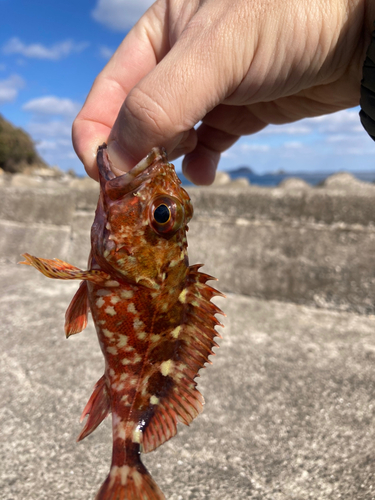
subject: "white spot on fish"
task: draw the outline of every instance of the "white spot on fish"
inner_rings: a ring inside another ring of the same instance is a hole
[[[146,338],[147,334],[145,331],[140,331],[142,332],[137,333],[137,336],[139,340],[144,340]]]
[[[135,487],[138,489],[140,488],[144,480],[142,475],[136,470],[134,470],[132,475]]]
[[[120,473],[121,483],[123,486],[127,483],[127,479],[130,469],[130,467],[126,465],[121,466],[123,467],[119,467],[118,472],[119,475]]]
[[[139,443],[140,445],[142,438],[142,431],[139,425],[134,429],[132,439],[134,443]]]
[[[185,303],[187,299],[187,289],[184,289],[180,294],[178,298],[178,299],[181,303]]]
[[[109,287],[115,287],[119,286],[119,282],[114,280],[109,280],[105,282],[105,285]]]
[[[136,354],[133,359],[133,363],[135,364],[140,362],[142,359],[142,357],[138,354]]]
[[[108,346],[106,349],[109,354],[116,355],[118,354],[118,351],[116,347],[112,346]]]
[[[115,334],[115,333],[110,331],[107,329],[103,328],[102,331],[104,335],[108,338],[112,338]]]
[[[113,306],[107,306],[104,311],[111,316],[115,316],[117,314]]]
[[[135,318],[133,322],[133,327],[135,331],[137,331],[142,330],[145,325],[142,321],[137,318]]]
[[[120,293],[121,298],[125,299],[129,299],[133,298],[134,294],[132,290],[122,290]]]
[[[172,360],[173,359],[171,359],[161,363],[160,368],[160,370],[163,376],[166,376],[173,370],[174,364]]]
[[[118,348],[121,348],[126,346],[128,342],[128,337],[126,335],[120,334],[117,343]]]
[[[184,373],[176,371],[173,375],[173,378],[177,381],[181,380],[184,376]]]
[[[113,414],[112,420],[113,424],[113,436],[114,440],[119,438],[123,440],[125,440],[126,435],[125,430],[125,425],[117,414]]]
[[[122,364],[124,365],[128,365],[132,363],[128,358],[123,358],[121,361]]]
[[[115,305],[116,303],[120,302],[121,299],[117,296],[112,296],[110,300],[111,303]]]
[[[128,377],[128,373],[122,373],[120,376],[120,380],[123,381]]]
[[[171,336],[174,338],[178,338],[179,335],[181,331],[181,327],[180,325],[178,326],[173,330],[172,329]]]
[[[109,374],[112,378],[115,374],[115,371],[111,368],[109,370]]]
[[[134,303],[129,303],[127,309],[127,311],[133,314],[137,314],[137,313]]]
[[[96,301],[96,305],[98,308],[102,307],[105,303],[104,299],[101,297],[99,297]]]
[[[158,397],[154,395],[152,395],[150,399],[150,404],[155,405],[157,405],[159,402],[160,401]]]

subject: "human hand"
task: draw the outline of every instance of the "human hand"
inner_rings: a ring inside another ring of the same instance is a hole
[[[305,2],[297,0],[157,0],[128,34],[107,65],[96,79],[84,105],[73,125],[73,145],[89,175],[97,179],[96,155],[97,145],[108,141],[108,151],[117,176],[129,170],[155,146],[165,146],[171,160],[184,154],[183,169],[185,176],[197,184],[209,184],[213,181],[220,154],[236,142],[240,136],[257,132],[270,124],[282,124],[358,105],[362,65],[375,17],[375,2],[362,0],[312,0]]]

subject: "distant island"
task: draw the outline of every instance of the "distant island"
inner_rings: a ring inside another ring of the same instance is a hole
[[[230,175],[235,174],[236,176],[241,175],[247,175],[252,174],[255,172],[248,166],[240,166],[228,172]]]

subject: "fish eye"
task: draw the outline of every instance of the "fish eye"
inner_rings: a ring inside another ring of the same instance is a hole
[[[154,220],[159,224],[164,224],[168,223],[171,217],[171,211],[167,205],[163,203],[161,204],[155,208],[154,213]]]
[[[183,205],[181,204],[179,200],[171,196],[162,195],[153,200],[150,205],[149,219],[151,227],[156,233],[165,238],[168,239],[174,235],[179,230],[183,223],[185,218],[185,213]]]

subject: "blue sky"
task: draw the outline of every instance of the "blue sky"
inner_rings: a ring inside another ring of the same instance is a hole
[[[71,168],[80,174],[84,173],[83,167],[75,155],[70,138],[72,121],[82,105],[96,76],[101,70],[130,28],[152,2],[148,0],[66,0],[62,2],[51,0],[0,0],[1,27],[0,36],[0,113],[11,122],[26,129],[33,138],[42,157],[51,165],[56,165],[65,170]],[[361,128],[357,108],[338,113],[282,126],[271,126],[256,135],[244,137],[223,155],[219,169],[227,170],[243,165],[251,166],[256,172],[261,173],[282,169],[290,172],[335,171],[343,170],[356,171],[374,170],[375,144]],[[180,161],[175,161],[176,166],[179,170]]]

